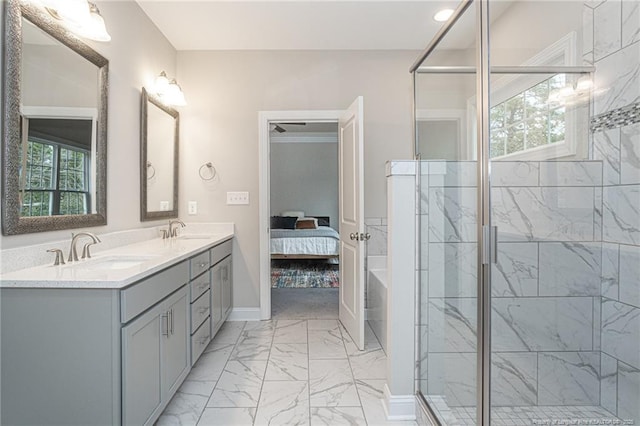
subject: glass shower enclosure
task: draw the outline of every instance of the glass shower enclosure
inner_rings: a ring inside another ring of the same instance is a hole
[[[416,318],[417,353],[416,392],[434,423],[447,425],[640,424],[640,2],[624,0],[597,2],[513,0],[465,0],[412,67],[415,98],[415,139],[419,170],[419,307]]]

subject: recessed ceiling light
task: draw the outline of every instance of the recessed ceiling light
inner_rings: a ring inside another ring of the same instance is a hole
[[[448,20],[452,15],[455,11],[452,9],[443,9],[439,11],[433,16],[434,20],[438,22],[444,22]]]

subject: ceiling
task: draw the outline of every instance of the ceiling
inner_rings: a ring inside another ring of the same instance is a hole
[[[213,0],[135,0],[177,50],[393,50],[400,49],[423,50],[442,24],[431,19],[435,12],[446,7],[455,8],[460,0],[427,0],[413,1],[391,0],[358,0],[354,1],[336,0],[287,0],[283,1],[263,0],[229,0],[225,1]]]

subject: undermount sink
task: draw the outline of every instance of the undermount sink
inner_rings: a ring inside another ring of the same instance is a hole
[[[68,267],[71,267],[75,269],[110,270],[120,270],[134,267],[153,259],[158,256],[147,255],[141,256],[111,256],[68,264]]]
[[[184,235],[180,235],[176,238],[181,239],[211,239],[212,237],[211,235],[205,234],[182,234]]]

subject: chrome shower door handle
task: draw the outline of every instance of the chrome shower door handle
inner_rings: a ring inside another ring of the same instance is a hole
[[[349,235],[351,240],[359,240],[359,235],[356,233],[350,233],[350,235]]]

